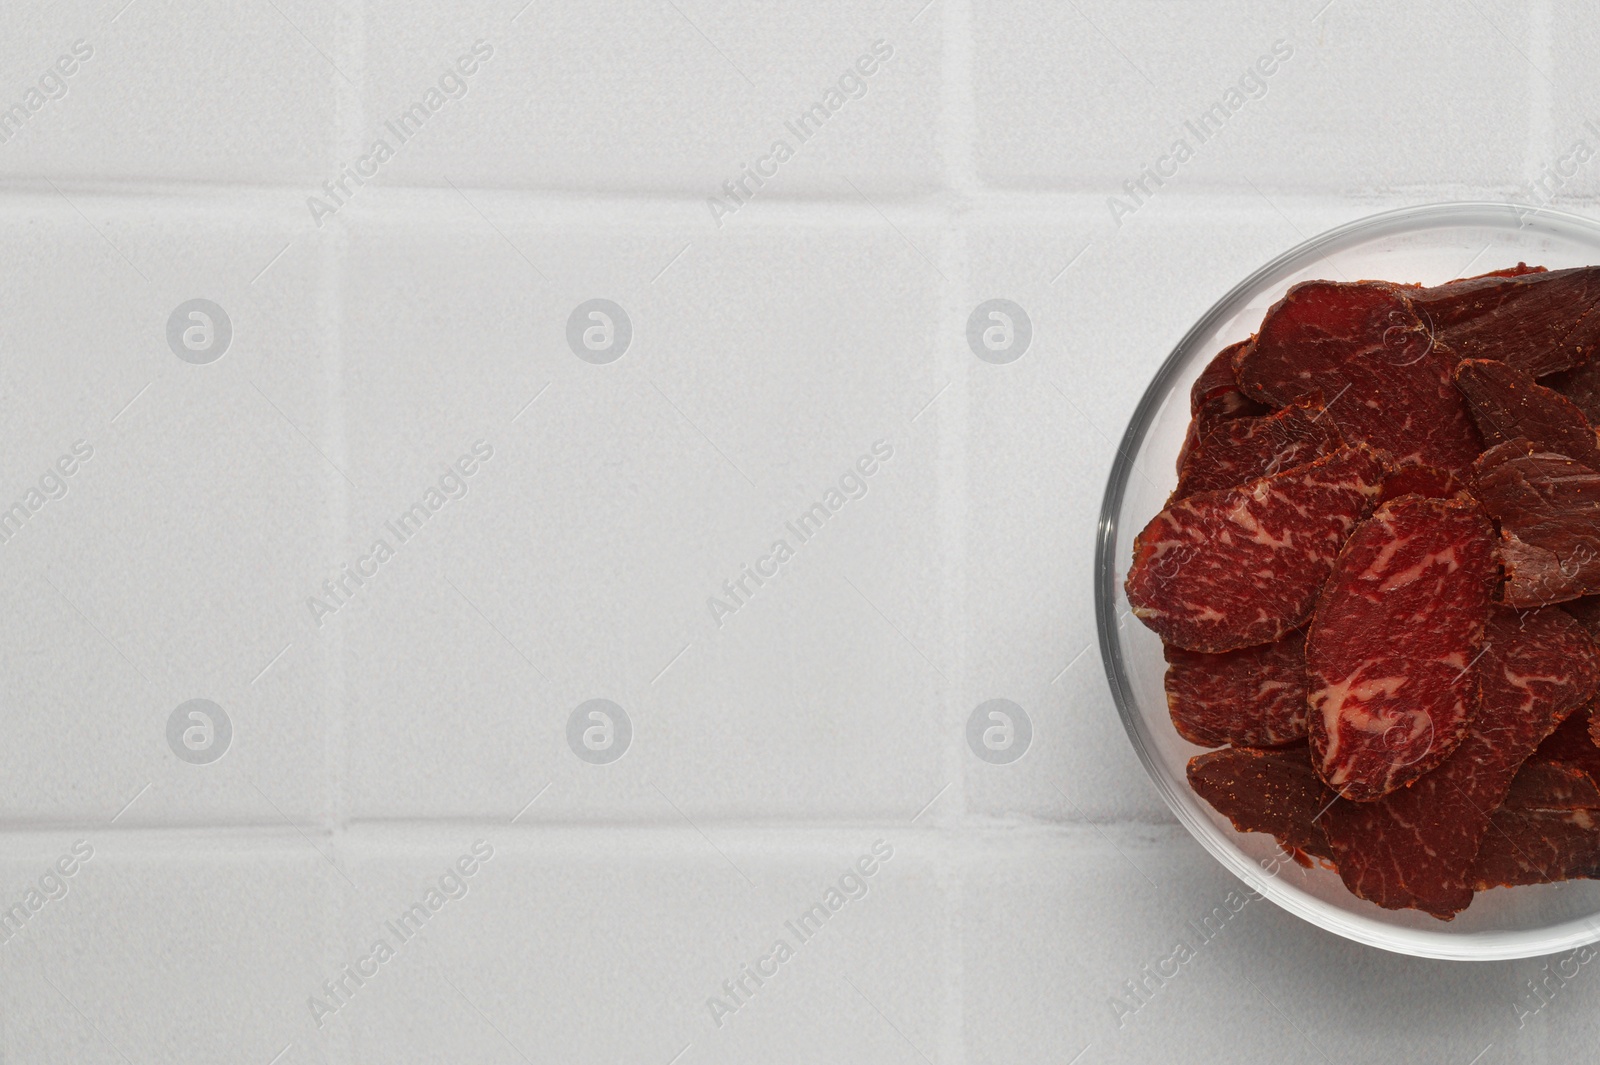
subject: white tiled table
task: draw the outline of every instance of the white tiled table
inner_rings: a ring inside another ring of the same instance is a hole
[[[0,906],[40,904],[0,948],[0,1060],[23,1062],[682,1062],[1539,1061],[1590,1057],[1600,979],[1584,968],[1535,1016],[1518,1016],[1544,960],[1472,965],[1417,961],[1353,945],[1253,901],[1134,1011],[1127,988],[1239,888],[1176,824],[1143,776],[1113,711],[1093,638],[1090,541],[1113,446],[1147,380],[1187,325],[1248,270],[1319,230],[1389,207],[1451,198],[1527,199],[1597,213],[1600,128],[1592,17],[1549,1],[1405,5],[958,0],[791,4],[341,0],[58,0],[5,11],[0,102],[27,115],[0,148],[0,507],[21,499],[80,440],[94,453],[0,550],[4,717]],[[1149,197],[1125,190],[1277,45],[1272,74]],[[1035,736],[1020,762],[986,765],[966,747],[967,715],[993,697],[1025,707]],[[991,297],[1024,306],[1035,333],[1021,360],[995,366],[968,350],[966,317]],[[594,365],[568,350],[568,314],[597,296],[624,307],[634,335],[620,360]],[[234,733],[220,761],[189,765],[168,748],[167,718],[192,697],[223,706]],[[626,709],[632,746],[611,765],[585,764],[567,744],[568,715],[591,697]],[[223,307],[234,334],[221,360],[194,366],[168,348],[168,315],[197,296]],[[785,530],[881,440],[893,453],[803,545]],[[386,529],[481,440],[493,455],[404,543]],[[879,41],[891,51],[803,144],[787,127]],[[846,883],[852,897],[804,942],[787,928],[881,840],[894,856]],[[315,619],[306,601],[383,537],[394,551],[333,613]],[[728,617],[706,605],[782,536],[795,552]],[[481,40],[488,48],[403,144],[387,128]],[[783,138],[794,150],[736,212],[707,205]],[[394,150],[365,183],[326,193],[382,136]],[[448,886],[414,936],[391,926],[444,878]],[[795,948],[759,985],[749,976],[781,936]],[[94,852],[68,879],[50,873],[78,839]],[[451,876],[479,839],[493,858]]]

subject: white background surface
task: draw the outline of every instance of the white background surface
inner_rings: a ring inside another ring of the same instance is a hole
[[[94,53],[0,150],[0,506],[20,498],[79,439],[95,454],[0,550],[4,717],[0,904],[19,902],[76,839],[94,855],[0,950],[0,1060],[22,1062],[677,1062],[1546,1061],[1590,1055],[1600,980],[1586,967],[1531,1018],[1527,985],[1545,961],[1465,965],[1410,960],[1344,942],[1255,901],[1129,1018],[1111,1003],[1239,886],[1177,826],[1143,776],[1112,708],[1092,635],[1091,537],[1113,446],[1149,376],[1188,325],[1244,273],[1317,231],[1388,207],[1462,197],[1546,202],[1528,186],[1600,127],[1591,13],[1550,3],[1327,4],[944,0],[788,5],[337,0],[64,0],[6,9],[0,106],[10,106],[80,38]],[[494,456],[338,613],[315,624],[305,602],[479,439]],[[880,439],[894,456],[740,611],[716,625],[705,604]],[[880,838],[895,851],[852,900],[719,1027],[706,1004]],[[895,54],[747,204],[717,222],[707,203],[880,38]],[[319,1028],[307,1003],[480,838],[495,856]],[[348,202],[318,224],[306,204],[480,38],[494,55]],[[1147,202],[1117,224],[1107,203],[1282,38],[1294,54]],[[572,709],[594,696],[616,700],[633,720],[633,746],[613,765],[585,765],[564,739]],[[164,738],[172,709],[197,696],[222,705],[235,729],[227,755],[205,767],[179,761]],[[1023,705],[1036,733],[1020,762],[990,766],[965,745],[968,713],[993,697]],[[966,316],[994,296],[1020,303],[1035,327],[1024,358],[993,366],[966,347]],[[567,315],[595,296],[619,302],[635,333],[622,359],[592,366],[566,346]],[[195,296],[217,301],[234,325],[226,356],[196,367],[167,348],[168,314]],[[1595,214],[1600,159],[1551,183],[1557,206]]]

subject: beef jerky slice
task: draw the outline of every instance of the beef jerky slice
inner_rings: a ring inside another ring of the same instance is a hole
[[[1523,615],[1503,610],[1490,619],[1476,669],[1481,686],[1481,707],[1460,744],[1437,768],[1376,802],[1339,802],[1323,818],[1325,832],[1344,882],[1353,893],[1386,908],[1418,908],[1446,920],[1472,902],[1471,870],[1495,810],[1502,804],[1520,767],[1564,718],[1586,699],[1600,680],[1600,653],[1579,624],[1567,614],[1554,609]]]
[[[1300,851],[1327,860],[1331,855],[1318,817],[1336,797],[1315,775],[1303,747],[1263,750],[1240,747],[1209,752],[1191,759],[1186,772],[1191,788],[1242,832],[1265,832],[1273,835],[1285,850]]]
[[[1450,498],[1464,489],[1464,483],[1455,474],[1429,466],[1411,465],[1389,472],[1384,481],[1380,502],[1410,494],[1418,494],[1432,498]]]
[[[1444,346],[1435,343],[1399,288],[1382,282],[1341,283],[1312,280],[1295,286],[1269,311],[1252,346],[1243,352],[1237,369],[1240,386],[1249,397],[1278,406],[1320,398],[1348,443],[1366,443],[1391,454],[1399,465],[1424,464],[1451,471],[1465,470],[1483,447],[1451,375],[1459,358]]]
[[[1133,562],[1124,588],[1135,615],[1168,642],[1189,650],[1218,653],[1275,641],[1304,623],[1347,535],[1370,511],[1380,490],[1384,464],[1370,448],[1346,448],[1311,463],[1227,489],[1199,493],[1172,504],[1154,517],[1135,539]]]
[[[1600,319],[1591,313],[1600,298],[1600,266],[1528,273],[1513,277],[1491,275],[1429,288],[1406,290],[1412,306],[1427,320],[1439,342],[1456,351],[1461,358],[1499,360],[1536,377],[1577,366],[1589,360],[1600,340]]]
[[[1558,763],[1582,769],[1600,786],[1600,747],[1593,742],[1591,731],[1595,726],[1593,711],[1595,706],[1591,703],[1588,707],[1572,714],[1543,742],[1528,763]]]
[[[1475,861],[1474,885],[1479,891],[1491,887],[1548,882],[1600,874],[1600,789],[1590,774],[1572,764],[1556,761],[1545,762],[1530,760],[1520,771],[1501,809],[1495,813],[1489,834]]]
[[[1274,747],[1306,739],[1306,688],[1304,633],[1294,632],[1277,642],[1215,655],[1189,651],[1169,645],[1166,649],[1168,668],[1165,679],[1168,706],[1175,729],[1186,740],[1204,748],[1221,746]]]
[[[1567,372],[1550,377],[1545,381],[1549,386],[1567,398],[1582,411],[1592,425],[1600,422],[1600,359],[1591,358],[1589,361]]]
[[[1472,415],[1487,445],[1493,446],[1523,437],[1540,450],[1562,454],[1594,469],[1600,469],[1600,450],[1593,427],[1580,409],[1560,393],[1537,384],[1531,376],[1503,362],[1491,360],[1465,360],[1455,370],[1456,385],[1466,397]]]
[[[1585,770],[1571,764],[1557,761],[1543,762],[1529,760],[1519,771],[1504,801],[1504,809],[1543,812],[1577,809],[1600,810],[1600,788]]]
[[[1244,395],[1234,374],[1234,363],[1239,354],[1251,342],[1247,340],[1232,344],[1220,350],[1202,371],[1191,388],[1191,416],[1209,412],[1220,418],[1265,413],[1262,407]]]
[[[1569,600],[1600,591],[1600,473],[1563,455],[1537,451],[1526,439],[1499,444],[1484,453],[1473,467],[1474,492],[1486,511],[1500,523],[1502,560],[1506,571],[1504,602],[1517,607],[1538,606]]]
[[[1562,608],[1577,619],[1585,628],[1593,638],[1600,642],[1600,595],[1582,597],[1561,603]]]
[[[1574,753],[1574,762],[1592,775],[1598,785],[1600,783],[1600,758],[1594,753],[1600,750],[1600,714],[1596,714],[1594,704],[1588,708],[1586,731],[1592,750],[1585,749],[1582,754]]]
[[[1541,811],[1502,807],[1493,817],[1490,830],[1474,863],[1472,885],[1477,891],[1502,886],[1518,886],[1600,876],[1600,811],[1585,809]]]
[[[1330,419],[1322,418],[1322,408],[1296,404],[1268,416],[1234,418],[1221,422],[1204,435],[1180,468],[1178,485],[1172,498],[1179,499],[1197,492],[1233,487],[1253,479],[1309,462],[1344,446],[1341,435]]]
[[[1476,504],[1467,499],[1439,500],[1413,495],[1386,502],[1352,534],[1317,602],[1306,648],[1310,692],[1308,726],[1313,759],[1323,780],[1348,800],[1369,802],[1407,784],[1441,763],[1462,739],[1478,699],[1474,662],[1483,638],[1496,572],[1493,529]]]
[[[1182,470],[1188,455],[1204,436],[1221,423],[1234,418],[1259,416],[1271,412],[1269,408],[1246,397],[1239,387],[1234,374],[1233,364],[1238,355],[1250,341],[1242,341],[1223,348],[1204,369],[1191,388],[1191,420],[1187,436],[1179,454],[1178,469]]]

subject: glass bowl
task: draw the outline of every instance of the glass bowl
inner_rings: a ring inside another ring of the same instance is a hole
[[[1176,481],[1175,462],[1189,422],[1189,389],[1216,351],[1255,332],[1268,308],[1294,283],[1315,278],[1436,283],[1528,262],[1553,269],[1600,263],[1600,224],[1567,213],[1499,203],[1449,203],[1393,210],[1350,223],[1308,240],[1258,269],[1221,298],[1183,337],[1140,399],[1114,460],[1097,531],[1095,578],[1098,633],[1110,687],[1129,738],[1165,802],[1200,843],[1247,885],[1293,914],[1349,939],[1408,955],[1446,959],[1485,960],[1539,956],[1600,941],[1600,881],[1578,881],[1484,891],[1454,921],[1444,922],[1417,911],[1388,911],[1348,893],[1337,873],[1318,867],[1306,870],[1287,860],[1269,834],[1236,832],[1228,821],[1191,791],[1184,776],[1188,760],[1204,750],[1181,739],[1170,722],[1163,685],[1165,666],[1160,638],[1132,617],[1123,586],[1131,561],[1133,538],[1163,506]]]

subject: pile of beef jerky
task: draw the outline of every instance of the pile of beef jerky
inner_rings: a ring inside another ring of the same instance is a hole
[[[1301,283],[1270,309],[1254,337],[1218,352],[1192,388],[1190,430],[1178,460],[1178,489],[1136,539],[1126,590],[1134,613],[1166,644],[1166,688],[1173,725],[1186,740],[1210,750],[1188,764],[1190,786],[1242,831],[1270,833],[1300,861],[1334,867],[1353,894],[1387,908],[1415,908],[1449,920],[1485,889],[1600,876],[1600,447],[1600,266],[1551,271],[1519,264],[1516,268],[1430,287],[1377,281]]]

